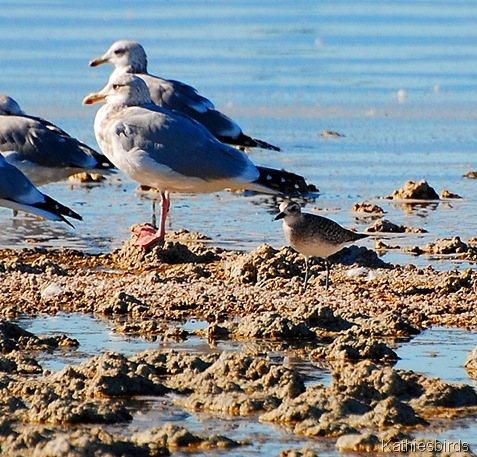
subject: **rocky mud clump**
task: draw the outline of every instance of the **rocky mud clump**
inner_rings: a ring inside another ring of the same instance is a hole
[[[277,424],[298,435],[334,440],[338,449],[380,452],[376,443],[414,439],[423,430],[433,428],[437,417],[443,420],[472,413],[477,406],[477,396],[471,386],[455,385],[392,367],[399,358],[399,340],[408,339],[434,324],[476,328],[477,278],[473,271],[439,271],[386,264],[369,248],[353,246],[332,257],[330,290],[324,289],[324,266],[318,261],[312,262],[308,290],[302,293],[304,259],[289,247],[277,250],[265,244],[248,253],[218,249],[188,233],[185,238],[169,238],[164,246],[143,250],[127,242],[123,248],[110,254],[92,255],[72,250],[29,249],[0,251],[0,401],[0,447],[3,455],[68,456],[105,455],[168,455],[182,449],[188,452],[247,445],[251,443],[211,433],[195,433],[176,423],[135,431],[128,428],[135,414],[129,403],[142,397],[155,398],[186,411],[259,418],[263,423]],[[188,339],[192,334],[205,340],[214,350],[205,354],[156,349],[129,356],[112,351],[56,371],[43,370],[38,355],[45,351],[69,351],[79,343],[66,335],[37,336],[23,329],[15,319],[23,315],[54,314],[60,312],[92,313],[111,320],[117,331],[170,341]],[[328,386],[309,381],[306,374],[267,355],[267,351],[255,348],[254,341],[275,348],[332,371],[332,381]],[[251,342],[235,352],[218,350],[218,341]],[[191,318],[206,321],[205,329],[185,330],[182,324]],[[282,455],[313,455],[313,450],[302,448]],[[475,372],[475,360],[467,363],[468,372]]]

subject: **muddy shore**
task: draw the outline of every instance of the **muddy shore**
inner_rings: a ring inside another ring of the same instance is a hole
[[[2,304],[0,326],[0,417],[1,455],[67,456],[108,455],[172,455],[180,448],[190,452],[251,445],[225,436],[197,436],[176,423],[128,435],[107,433],[100,425],[128,423],[132,417],[124,402],[133,396],[174,396],[176,404],[188,411],[207,411],[243,416],[258,414],[261,422],[284,425],[298,435],[333,440],[339,451],[396,452],[413,453],[414,448],[399,449],[438,420],[469,416],[477,413],[477,395],[471,386],[455,385],[392,367],[398,358],[390,343],[397,338],[410,338],[434,324],[475,329],[477,321],[474,310],[477,297],[477,277],[473,271],[439,271],[386,264],[372,250],[354,245],[333,257],[332,286],[325,292],[323,267],[317,260],[312,266],[308,291],[301,293],[304,259],[288,247],[278,250],[263,244],[250,253],[220,250],[199,235],[180,232],[169,238],[164,245],[145,251],[127,242],[122,249],[109,254],[91,255],[71,250],[24,249],[0,251],[0,297]],[[187,339],[190,335],[181,325],[191,318],[207,320],[209,327],[196,333],[210,344],[222,339],[272,340],[289,349],[298,342],[311,359],[327,361],[333,372],[331,385],[307,384],[304,373],[272,363],[267,354],[229,353],[200,355],[148,349],[129,358],[119,353],[106,353],[57,372],[45,371],[34,357],[42,351],[77,346],[78,342],[64,334],[38,338],[10,321],[16,316],[62,312],[91,313],[111,318],[117,332],[162,338]],[[470,376],[475,373],[477,354],[470,355],[467,368]],[[316,455],[312,448],[281,455]],[[460,455],[472,455],[469,449],[459,448]],[[426,450],[434,444],[423,441]]]

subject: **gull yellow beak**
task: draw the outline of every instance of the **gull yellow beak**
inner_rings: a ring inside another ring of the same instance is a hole
[[[100,58],[96,58],[90,61],[89,64],[90,67],[95,67],[105,63],[109,60],[108,59],[103,57],[98,57]]]
[[[91,105],[98,102],[104,101],[107,97],[105,95],[99,92],[97,93],[92,93],[88,95],[83,99],[82,104],[85,105]]]

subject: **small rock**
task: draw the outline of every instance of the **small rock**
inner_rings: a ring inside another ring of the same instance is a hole
[[[477,347],[475,347],[471,353],[468,356],[464,365],[464,366],[470,377],[475,378],[477,377]]]
[[[98,173],[94,173],[82,172],[81,173],[77,173],[72,175],[68,177],[68,181],[72,182],[83,183],[98,183],[106,180],[106,178],[102,175]]]
[[[352,211],[355,212],[361,212],[375,214],[384,214],[385,212],[382,208],[377,205],[370,203],[365,202],[361,203],[355,203],[353,206]]]
[[[440,197],[442,199],[461,199],[463,198],[459,195],[451,192],[445,189],[443,190],[442,191]]]
[[[346,276],[349,278],[360,278],[358,277],[364,278],[368,277],[371,271],[369,268],[361,267],[356,267],[358,268],[353,268],[346,271]]]
[[[47,300],[51,298],[57,297],[63,293],[63,289],[56,283],[55,282],[51,282],[46,288],[42,290],[41,294],[40,294],[43,299]]]
[[[427,230],[421,228],[417,228],[417,229],[402,225],[398,225],[385,219],[378,220],[372,225],[366,228],[364,232],[375,233],[381,232],[388,233],[427,233]]]
[[[384,241],[378,240],[375,242],[375,246],[374,249],[378,251],[392,250],[399,249],[402,247],[398,245],[392,245],[382,242]]]
[[[357,433],[353,433],[340,436],[336,442],[335,447],[341,452],[345,451],[364,452],[379,452],[381,449],[381,439],[374,434],[370,433],[363,434]]]
[[[426,180],[422,180],[417,183],[411,181],[407,181],[403,187],[393,192],[394,193],[390,196],[386,198],[390,199],[394,199],[431,200],[439,200],[439,196],[433,188],[428,184]]]
[[[407,92],[404,90],[406,89],[399,89],[396,94],[396,100],[400,103],[404,103],[407,97]]]
[[[302,448],[304,449],[298,449],[282,450],[279,455],[279,457],[319,457],[319,454],[312,449],[306,448]]]
[[[340,138],[346,136],[344,135],[334,131],[328,130],[323,130],[320,134],[321,137],[325,139],[335,139]]]

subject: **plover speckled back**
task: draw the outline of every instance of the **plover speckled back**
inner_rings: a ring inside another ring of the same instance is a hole
[[[329,278],[329,264],[328,257],[339,251],[344,247],[368,236],[368,235],[354,232],[344,228],[337,223],[327,218],[321,216],[308,213],[302,213],[300,205],[292,201],[285,201],[280,204],[280,212],[275,218],[275,220],[283,219],[283,229],[288,243],[297,251],[305,257],[306,271],[304,285],[304,290],[306,290],[309,272],[309,258],[315,256],[324,259],[326,268],[326,288],[328,288]]]

